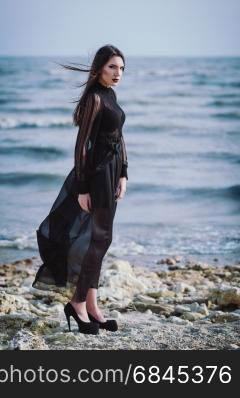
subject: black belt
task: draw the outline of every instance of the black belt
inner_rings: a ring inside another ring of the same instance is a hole
[[[121,138],[115,139],[117,140],[111,139],[111,140],[106,137],[99,137],[101,138],[97,140],[97,144],[95,145],[98,145],[98,143],[103,146],[110,149],[114,154],[120,153],[121,149]]]
[[[106,140],[106,137],[100,137],[104,139],[98,139],[95,146],[96,148],[99,144],[99,146],[103,146],[103,148],[107,150],[107,152],[103,160],[97,165],[95,170],[93,171],[95,172],[100,170],[105,167],[106,164],[112,160],[115,154],[119,154],[121,157],[121,139],[116,140],[118,141],[112,140],[111,142],[108,140]]]
[[[121,148],[120,141],[116,142],[113,142],[109,144],[108,143],[108,147],[113,151],[113,153],[117,154],[120,153]]]

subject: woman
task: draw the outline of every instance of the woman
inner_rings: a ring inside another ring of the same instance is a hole
[[[115,320],[106,320],[97,303],[97,292],[102,260],[112,241],[112,231],[114,218],[118,200],[123,198],[126,191],[127,170],[128,164],[126,148],[122,132],[122,127],[125,120],[125,114],[118,104],[115,92],[111,86],[117,86],[122,76],[125,66],[125,60],[122,52],[112,45],[105,45],[98,50],[91,65],[89,76],[84,90],[73,113],[74,125],[79,126],[75,149],[74,166],[67,177],[48,215],[43,221],[36,232],[40,256],[43,262],[37,273],[32,287],[43,288],[43,284],[51,284],[60,287],[64,287],[71,282],[76,288],[70,301],[65,305],[64,310],[70,331],[70,319],[71,315],[76,321],[80,332],[95,334],[99,333],[99,328],[115,331],[119,328]],[[61,65],[65,68],[77,71],[86,71],[75,67]]]

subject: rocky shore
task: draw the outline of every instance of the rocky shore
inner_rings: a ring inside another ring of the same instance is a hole
[[[107,318],[115,318],[120,326],[117,332],[101,330],[99,335],[86,335],[78,332],[76,321],[72,320],[72,332],[69,332],[62,308],[72,295],[73,288],[60,289],[52,286],[44,290],[32,288],[31,285],[41,261],[38,256],[0,265],[0,350],[79,350],[83,349],[96,350],[166,350],[188,350],[197,349],[220,350],[240,350],[240,264],[226,265],[222,268],[202,262],[189,261],[182,264],[180,256],[160,260],[166,269],[153,271],[143,267],[132,265],[127,261],[108,255],[104,259],[98,292],[99,305]]]

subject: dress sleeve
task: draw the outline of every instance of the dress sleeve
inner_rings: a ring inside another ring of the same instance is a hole
[[[121,136],[121,140],[122,156],[123,161],[122,166],[121,177],[126,177],[128,181],[128,174],[127,170],[128,166],[128,162],[126,148],[124,138],[122,134]]]
[[[80,111],[80,121],[78,133],[75,148],[75,169],[77,184],[78,193],[83,194],[89,192],[89,158],[90,150],[93,145],[93,140],[96,133],[96,126],[94,129],[94,123],[100,109],[100,96],[96,93],[88,93],[85,103],[83,107]]]
[[[123,163],[122,164],[122,168],[121,172],[120,177],[126,177],[128,181],[128,174],[127,170],[128,166],[128,161],[126,148],[124,138],[122,134],[121,135],[121,147]],[[114,97],[117,102],[117,97],[115,91],[113,90]]]

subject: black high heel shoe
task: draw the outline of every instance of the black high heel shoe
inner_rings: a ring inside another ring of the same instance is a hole
[[[98,334],[99,332],[99,327],[98,323],[94,322],[86,322],[81,320],[73,307],[69,301],[65,306],[64,308],[64,312],[66,316],[68,324],[69,330],[70,331],[71,331],[70,320],[70,316],[71,316],[75,319],[78,324],[79,332],[87,334]]]
[[[102,329],[108,330],[113,332],[118,330],[118,325],[116,321],[111,319],[104,322],[102,322],[96,319],[88,312],[87,311],[90,320],[99,324],[99,328]]]

